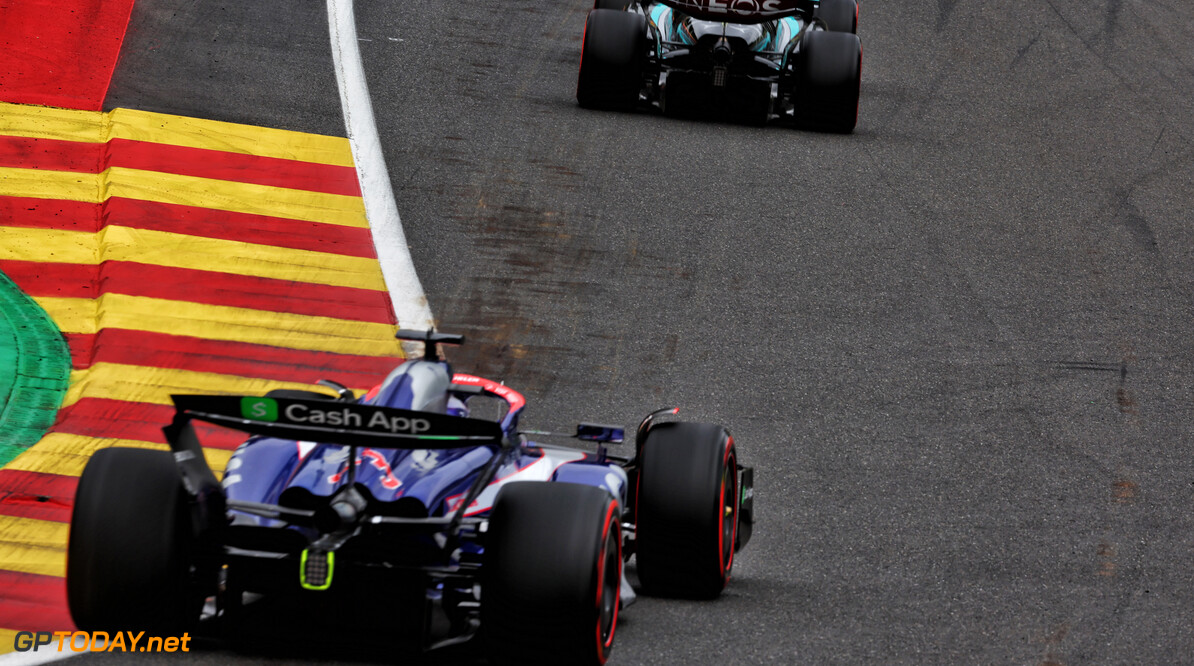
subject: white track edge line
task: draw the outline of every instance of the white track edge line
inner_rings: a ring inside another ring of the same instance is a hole
[[[383,276],[399,326],[405,329],[431,329],[435,322],[425,294],[416,272],[403,229],[382,151],[366,80],[355,27],[353,0],[327,0],[330,38],[342,109],[366,212]]]

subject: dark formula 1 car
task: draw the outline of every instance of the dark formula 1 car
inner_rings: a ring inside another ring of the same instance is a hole
[[[798,126],[850,133],[856,126],[861,75],[862,49],[857,34],[858,0],[597,0],[586,21],[577,86],[577,100],[582,107],[629,111],[643,103],[673,115],[713,111],[762,124],[776,117],[792,121]]]
[[[580,449],[534,443],[517,427],[525,399],[503,384],[453,371],[439,356],[438,344],[463,342],[461,335],[402,331],[399,338],[425,342],[425,358],[405,362],[361,399],[330,381],[338,395],[284,389],[262,397],[175,395],[176,418],[165,430],[173,452],[111,447],[95,453],[82,473],[71,523],[66,581],[70,611],[81,630],[143,630],[165,636],[188,630],[206,613],[209,625],[231,632],[259,606],[293,610],[305,632],[367,642],[369,635],[416,652],[462,643],[478,636],[486,655],[500,662],[604,663],[612,647],[618,614],[636,595],[623,574],[623,563],[635,554],[642,589],[648,593],[695,598],[716,598],[729,580],[735,552],[749,540],[752,524],[752,470],[739,464],[735,441],[722,426],[665,420],[675,409],[651,413],[638,428],[633,456],[614,456],[607,447],[622,441],[623,428],[582,423],[574,436],[589,443]],[[221,483],[205,462],[194,420],[251,433],[231,458]],[[495,419],[474,418],[488,397]]]

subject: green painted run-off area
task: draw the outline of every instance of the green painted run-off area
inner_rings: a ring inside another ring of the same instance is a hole
[[[60,332],[44,310],[25,294],[4,274],[0,272],[0,468],[27,448],[36,443],[53,423],[69,382],[71,366],[69,350]]]

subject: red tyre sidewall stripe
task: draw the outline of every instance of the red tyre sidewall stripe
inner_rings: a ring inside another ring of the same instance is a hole
[[[582,71],[583,73],[583,61],[587,36],[587,31],[589,22],[589,18],[587,14],[585,25],[582,34],[581,56],[578,65],[578,74],[577,91],[579,94],[580,77]]]
[[[724,473],[719,491],[718,514],[718,552],[721,575],[724,581],[728,582],[733,562],[734,552],[732,547],[727,561],[725,557],[724,529],[723,524],[725,513],[725,477]],[[731,539],[731,544],[736,543],[740,489],[737,488],[736,475],[736,456],[733,451],[733,436],[727,436],[723,460],[723,470],[733,475],[733,482],[735,487],[734,500],[734,524]]]
[[[604,664],[608,658],[609,653],[613,643],[617,625],[618,611],[620,604],[620,581],[617,589],[609,638],[603,642],[601,636],[601,618],[600,613],[604,594],[604,590],[606,550],[606,545],[617,505],[615,501],[611,500],[607,509],[602,532],[602,546],[598,560],[596,605],[597,613],[597,620],[595,630],[597,654],[600,663]],[[622,559],[620,535],[616,540],[617,560],[620,570]],[[620,576],[620,572],[614,573]]]

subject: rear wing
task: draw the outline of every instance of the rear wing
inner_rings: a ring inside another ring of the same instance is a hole
[[[491,421],[331,400],[249,396],[171,395],[177,411],[171,424],[163,429],[188,492],[196,498],[204,530],[219,530],[227,508],[272,518],[285,514],[288,520],[299,514],[283,507],[227,499],[212,470],[204,460],[202,448],[191,421],[198,420],[256,435],[350,447],[346,484],[328,502],[353,504],[349,509],[337,510],[336,530],[356,524],[362,514],[354,502],[363,501],[355,488],[357,447],[401,449],[444,449],[491,445],[497,448],[465,493],[460,507],[450,514],[443,529],[455,538],[465,517],[465,511],[494,477],[506,451],[515,444],[505,437],[500,424]],[[405,519],[390,518],[376,520],[401,522]],[[406,520],[431,524],[429,519]],[[299,517],[313,518],[314,514]]]
[[[662,3],[697,19],[733,23],[760,23],[809,12],[818,4],[820,0],[661,0]]]
[[[348,446],[399,449],[444,449],[487,445],[502,446],[503,434],[500,424],[490,421],[339,401],[247,396],[172,395],[177,413],[174,421],[199,420],[256,435]]]

